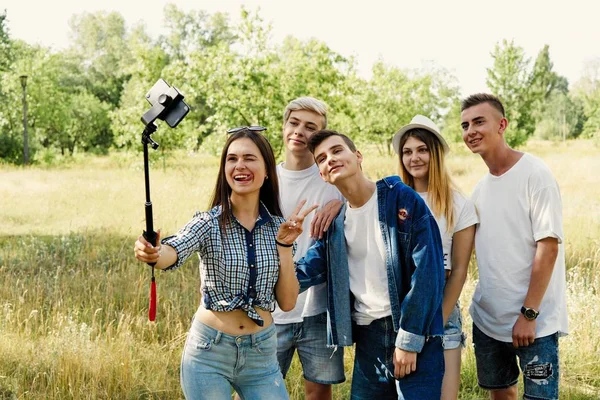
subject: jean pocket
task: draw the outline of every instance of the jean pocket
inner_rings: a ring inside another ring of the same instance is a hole
[[[213,340],[210,338],[200,334],[189,332],[188,346],[193,349],[208,351],[210,350],[213,344]]]

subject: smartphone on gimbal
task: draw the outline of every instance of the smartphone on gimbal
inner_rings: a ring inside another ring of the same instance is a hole
[[[164,94],[170,98],[170,99],[166,105],[164,112],[159,115],[158,119],[164,120],[171,128],[176,127],[187,114],[190,110],[190,108],[183,100],[183,95],[174,86],[172,87],[165,81],[161,78],[153,86],[146,95],[146,100],[153,106],[156,104],[165,100]]]

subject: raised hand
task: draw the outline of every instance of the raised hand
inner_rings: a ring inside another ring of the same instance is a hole
[[[316,204],[303,211],[301,211],[307,200],[302,200],[297,206],[293,213],[289,217],[286,221],[281,224],[278,231],[276,240],[281,243],[291,245],[303,231],[302,225],[305,217],[320,205]]]

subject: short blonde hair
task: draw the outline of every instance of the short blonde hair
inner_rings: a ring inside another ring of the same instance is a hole
[[[307,110],[315,113],[323,117],[323,126],[320,128],[324,130],[327,126],[327,105],[323,102],[315,98],[311,97],[300,97],[291,101],[286,107],[283,116],[283,124],[285,125],[289,118],[292,111]]]

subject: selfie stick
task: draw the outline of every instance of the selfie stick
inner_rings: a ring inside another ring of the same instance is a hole
[[[157,239],[157,234],[153,228],[153,224],[152,203],[150,199],[150,190],[149,171],[148,148],[149,143],[155,151],[160,145],[152,139],[151,135],[156,131],[157,127],[153,122],[158,118],[163,119],[168,112],[171,104],[183,101],[183,95],[172,87],[168,94],[161,94],[158,98],[156,103],[143,115],[141,119],[145,126],[142,136],[145,183],[145,194],[146,198],[145,205],[146,229],[143,233],[144,238],[154,246],[158,246]],[[154,268],[155,263],[148,263],[151,267],[152,275],[151,282],[149,312],[148,317],[150,321],[155,321],[157,300],[156,287]]]
[[[144,238],[154,246],[159,245],[156,243],[157,235],[153,228],[153,224],[152,203],[150,199],[149,163],[148,156],[148,144],[150,144],[155,151],[160,146],[149,136],[156,131],[156,125],[152,122],[150,122],[143,131],[142,137],[145,181],[145,194],[146,198],[145,205],[146,229],[143,233]],[[152,274],[151,281],[150,300],[148,317],[150,321],[155,321],[156,315],[156,286],[154,270],[155,263],[148,263],[151,267],[151,272]]]

